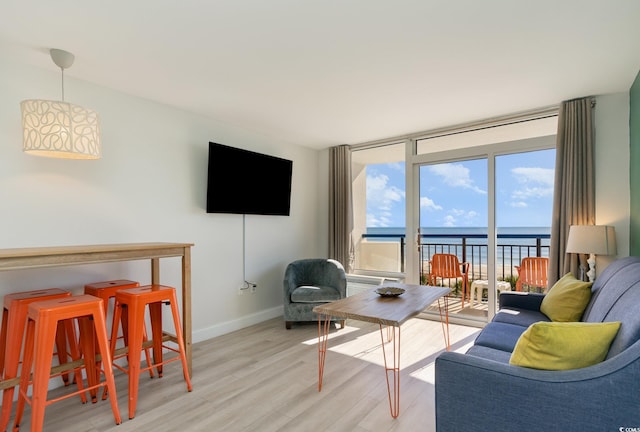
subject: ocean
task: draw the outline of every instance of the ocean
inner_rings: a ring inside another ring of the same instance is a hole
[[[447,243],[451,244],[460,243],[461,237],[468,237],[467,244],[483,245],[487,245],[487,228],[481,227],[421,227],[421,231],[422,243]],[[529,245],[536,245],[536,238],[541,238],[544,246],[548,246],[549,242],[551,227],[497,227],[498,244],[504,244],[508,238],[508,244]],[[415,236],[405,236],[405,227],[367,227],[366,237],[380,241],[397,241],[401,236],[412,238]]]

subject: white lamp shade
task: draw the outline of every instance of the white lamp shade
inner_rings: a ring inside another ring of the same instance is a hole
[[[61,101],[39,100],[23,100],[21,104],[23,132],[23,152],[35,155],[59,158],[82,159],[99,159],[101,155],[100,128],[99,117],[95,111],[76,105]]]
[[[566,247],[566,253],[592,254],[599,255],[615,255],[617,252],[615,234],[615,228],[611,226],[585,225],[571,225]]]

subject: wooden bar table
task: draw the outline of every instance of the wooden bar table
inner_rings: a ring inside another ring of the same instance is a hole
[[[373,289],[339,300],[314,307],[313,311],[318,314],[318,345],[319,375],[318,390],[321,391],[331,316],[348,319],[352,319],[379,324],[382,341],[382,349],[384,361],[391,416],[396,419],[399,414],[400,400],[400,327],[402,323],[419,313],[432,303],[438,301],[445,343],[445,347],[448,352],[450,345],[448,327],[448,296],[451,290],[447,287],[440,287],[402,284],[398,283],[386,283],[381,287],[384,291],[395,288],[399,288],[405,291],[400,296],[381,296]],[[389,360],[386,352],[383,326],[387,326],[387,342],[393,342],[393,358]],[[444,297],[444,309],[439,303]]]
[[[151,284],[160,284],[160,259],[170,257],[182,257],[182,314],[183,334],[189,373],[192,376],[192,328],[191,305],[191,251],[192,243],[154,243],[137,243],[43,247],[0,249],[0,271],[64,266],[84,264],[92,264],[149,259],[151,263]],[[0,389],[15,385],[14,380],[9,380],[0,383]],[[167,335],[170,340],[176,338],[172,335]]]

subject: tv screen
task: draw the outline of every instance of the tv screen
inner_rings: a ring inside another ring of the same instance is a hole
[[[224,213],[289,216],[290,212],[291,182],[293,161],[264,154],[210,142],[209,147],[207,192],[207,200],[206,209],[207,213]]]

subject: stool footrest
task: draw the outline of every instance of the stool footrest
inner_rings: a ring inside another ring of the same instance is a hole
[[[113,360],[121,358],[126,356],[128,352],[128,348],[126,345],[125,347],[121,347],[114,350],[112,357]],[[162,341],[165,342],[170,341],[175,342],[175,336],[168,334],[163,334]],[[153,348],[153,340],[147,340],[142,343],[142,348]],[[96,359],[100,359],[99,355],[96,355]],[[172,349],[170,346],[166,348]]]
[[[180,355],[166,359],[163,359],[163,361],[159,363],[152,364],[145,367],[141,367],[138,371],[143,372],[153,368],[173,362],[182,360],[181,359]],[[113,362],[113,366],[121,371],[126,374],[130,373],[127,368],[119,365]],[[171,348],[167,348],[173,351],[179,354],[179,350]]]
[[[79,394],[88,391],[99,388],[104,387],[106,388],[108,382],[104,381],[98,384],[86,387],[82,390],[78,390],[71,393],[66,394],[59,397],[50,399],[45,402],[45,406],[51,405],[52,403],[60,401]]]
[[[62,365],[56,365],[51,368],[51,374],[56,376],[75,369],[84,367],[84,359],[80,359],[78,360],[70,361]],[[20,377],[18,377],[5,380],[0,380],[0,390],[18,386],[20,381]],[[127,354],[128,347],[120,347],[113,352],[117,359]],[[163,342],[170,341],[175,342],[175,336],[168,334],[163,334]],[[153,341],[145,341],[143,344],[143,348],[148,348],[152,347]],[[96,361],[101,360],[101,355],[96,353]]]

